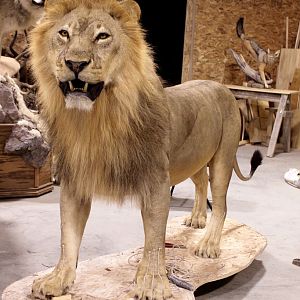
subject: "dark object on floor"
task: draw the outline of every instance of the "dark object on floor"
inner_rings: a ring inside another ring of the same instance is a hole
[[[170,282],[181,288],[191,291],[195,290],[194,289],[193,286],[189,283],[177,277],[173,274],[172,273],[168,273],[168,275],[167,275]]]
[[[233,276],[219,280],[207,283],[199,287],[194,293],[195,297],[203,296],[204,295],[208,294],[213,291],[222,287],[229,283],[234,277],[236,275],[233,275]]]
[[[171,193],[170,191],[172,197],[175,187],[176,186],[172,186],[171,189]]]
[[[299,258],[295,258],[292,263],[297,266],[300,267],[300,259]]]

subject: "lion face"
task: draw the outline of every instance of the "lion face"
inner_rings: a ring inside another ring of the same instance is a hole
[[[109,14],[100,10],[90,10],[83,7],[74,10],[64,16],[56,26],[52,28],[50,35],[50,48],[52,61],[51,65],[56,67],[52,71],[57,79],[58,84],[65,97],[66,107],[84,110],[91,110],[94,102],[100,95],[104,87],[111,82],[111,78],[116,78],[117,66],[120,68],[120,62],[118,58],[122,53],[125,36],[122,36],[122,31],[118,22]]]

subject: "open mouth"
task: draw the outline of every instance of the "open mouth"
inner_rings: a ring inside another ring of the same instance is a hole
[[[82,94],[88,97],[91,101],[95,101],[96,99],[100,94],[104,86],[104,82],[102,81],[96,84],[92,84],[82,81],[78,79],[75,79],[75,80],[63,82],[60,82],[59,85],[62,91],[65,96],[68,94],[77,93]]]

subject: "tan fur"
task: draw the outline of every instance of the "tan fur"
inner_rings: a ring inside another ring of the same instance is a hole
[[[164,89],[156,73],[150,50],[145,42],[143,32],[138,22],[140,13],[138,5],[132,0],[117,1],[113,0],[64,0],[58,1],[48,0],[46,4],[46,17],[32,33],[31,46],[33,71],[40,87],[39,97],[43,115],[48,125],[49,134],[62,179],[61,206],[61,258],[54,271],[49,275],[33,282],[33,295],[43,299],[49,296],[59,296],[67,291],[74,279],[79,248],[85,224],[89,214],[92,196],[97,195],[122,203],[127,196],[140,201],[145,233],[144,255],[136,275],[136,285],[131,295],[143,299],[163,300],[172,297],[166,273],[164,241],[170,198],[169,187],[191,176],[196,186],[196,201],[191,220],[187,220],[187,226],[204,227],[206,222],[205,204],[207,181],[206,166],[210,167],[210,177],[213,200],[213,213],[204,238],[195,249],[197,255],[216,258],[220,252],[220,238],[226,211],[226,193],[235,161],[241,124],[238,106],[231,92],[222,85],[208,81],[193,81],[177,86]],[[68,109],[58,82],[67,82],[75,76],[66,65],[66,61],[89,63],[78,75],[80,80],[91,83],[104,82],[104,89],[93,104],[86,96],[75,96],[74,109]],[[107,41],[96,42],[93,37],[102,28],[111,32]],[[61,28],[69,32],[68,38],[59,34]],[[90,110],[81,110],[85,100]],[[77,106],[77,97],[82,103]]]

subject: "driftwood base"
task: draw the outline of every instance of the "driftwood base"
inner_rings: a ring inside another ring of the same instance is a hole
[[[167,248],[167,266],[173,266],[178,272],[177,277],[182,277],[182,279],[192,285],[195,290],[205,283],[225,278],[237,273],[249,266],[252,262],[264,249],[267,243],[264,237],[249,227],[245,225],[229,219],[226,220],[221,243],[222,252],[220,258],[216,259],[208,259],[196,257],[193,255],[191,250],[196,242],[200,240],[206,230],[188,228],[182,225],[184,217],[172,219],[168,224],[167,235],[167,242],[174,245],[181,246],[181,248]],[[133,285],[132,281],[134,277],[136,269],[136,265],[141,255],[141,249],[137,249],[118,254],[99,257],[92,260],[81,262],[78,268],[76,281],[68,296],[54,298],[57,300],[61,299],[84,300],[105,300],[128,299],[126,295]],[[49,272],[50,270],[45,271],[23,279],[10,285],[4,292],[2,296],[2,300],[26,300],[30,299],[31,284],[35,278]],[[182,289],[172,284],[174,300],[195,300],[193,291]]]

